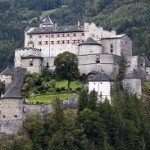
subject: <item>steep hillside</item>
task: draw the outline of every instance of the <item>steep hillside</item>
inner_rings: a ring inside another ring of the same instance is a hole
[[[11,65],[13,61],[13,56],[15,48],[23,46],[23,37],[24,39],[23,33],[24,29],[28,26],[37,25],[41,18],[49,13],[53,21],[59,24],[70,24],[77,23],[77,21],[81,21],[82,23],[86,21],[90,22],[94,21],[98,25],[103,26],[108,29],[115,27],[118,33],[126,33],[130,36],[133,41],[134,49],[134,54],[140,54],[144,55],[145,53],[150,59],[150,15],[149,17],[150,11],[150,4],[149,0],[88,0],[83,0],[85,1],[77,0],[31,0],[11,0],[3,1],[5,0],[0,0],[0,46],[0,70],[10,64]]]

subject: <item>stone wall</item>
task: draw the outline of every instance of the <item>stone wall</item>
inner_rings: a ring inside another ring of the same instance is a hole
[[[137,96],[141,96],[142,93],[141,88],[142,88],[141,85],[142,87],[141,83],[141,79],[124,79],[123,81],[123,85],[125,89],[127,89],[130,93],[137,94]]]
[[[32,58],[34,59],[30,58],[32,59],[29,58],[27,59],[22,59],[21,62],[21,68],[26,68],[28,72],[33,73],[37,73],[41,72],[42,68],[42,59],[40,58]],[[33,65],[30,64],[31,62],[32,64]]]

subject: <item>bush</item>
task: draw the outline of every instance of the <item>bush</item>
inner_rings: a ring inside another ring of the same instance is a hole
[[[60,91],[61,90],[62,91],[66,91],[66,88],[65,87],[61,87]]]
[[[77,89],[76,87],[76,92],[80,92],[81,90],[81,88],[79,86]]]
[[[55,91],[59,93],[61,90],[60,88],[56,88]]]

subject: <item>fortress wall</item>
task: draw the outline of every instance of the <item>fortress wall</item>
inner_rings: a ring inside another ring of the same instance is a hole
[[[93,54],[97,54],[95,53],[99,54],[102,53],[102,47],[99,45],[80,45],[79,48],[79,55]]]
[[[21,62],[21,66],[22,68],[26,68],[28,72],[33,73],[37,73],[41,71],[42,69],[42,60],[40,59],[22,59]],[[33,65],[34,66],[30,66],[30,61],[32,61]]]
[[[132,40],[127,36],[123,36],[121,40],[121,49],[124,55],[129,56],[133,55],[132,54]]]
[[[31,115],[34,114],[39,114],[43,115],[44,114],[48,114],[52,112],[53,108],[53,106],[49,104],[50,105],[23,105],[23,115],[25,119],[26,117]]]
[[[141,83],[141,79],[124,79],[123,84],[123,85],[125,89],[130,90],[128,91],[134,94],[137,94],[137,96],[141,96],[142,93],[141,88],[142,90]]]
[[[102,39],[102,44],[103,50],[105,53],[119,55],[117,56],[121,56],[121,40],[119,39]],[[111,45],[113,45],[113,52],[111,52]]]
[[[116,75],[118,71],[118,67],[116,65],[110,64],[89,64],[87,65],[79,65],[79,69],[81,74],[85,73],[86,74],[87,74],[92,71],[99,71],[103,70],[105,72],[109,75],[112,75],[110,74]]]
[[[8,134],[16,134],[21,127],[22,125],[22,109],[23,101],[19,99],[20,100],[14,99],[3,99],[5,100],[1,100],[1,111],[0,115],[1,125],[0,132]]]

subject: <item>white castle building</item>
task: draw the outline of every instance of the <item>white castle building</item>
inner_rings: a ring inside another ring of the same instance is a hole
[[[114,81],[118,72],[119,67],[118,63],[121,55],[124,55],[127,60],[126,76],[124,80],[124,86],[131,85],[131,91],[136,94],[141,95],[141,81],[145,80],[150,78],[150,64],[149,60],[145,57],[137,56],[132,56],[132,40],[125,34],[117,34],[115,30],[109,31],[105,30],[101,27],[97,27],[94,23],[85,23],[82,26],[78,21],[77,25],[62,26],[58,26],[56,22],[55,25],[51,20],[49,16],[48,16],[42,20],[38,27],[26,28],[25,33],[24,48],[15,51],[15,68],[26,68],[28,72],[32,73],[36,73],[41,71],[44,67],[48,67],[51,70],[55,70],[54,61],[57,55],[66,51],[68,51],[77,55],[79,62],[79,69],[81,74],[83,73],[88,74],[94,71],[98,72],[97,77],[94,78],[96,82],[92,79],[89,83],[89,91],[93,90],[93,89],[97,91],[99,95],[103,99],[107,98],[111,99],[111,93],[112,81]],[[105,87],[106,81],[109,88],[102,89],[97,87]],[[110,79],[102,78],[107,75],[109,78]],[[100,75],[100,72],[102,72],[106,75]],[[99,80],[100,84],[96,84]]]

